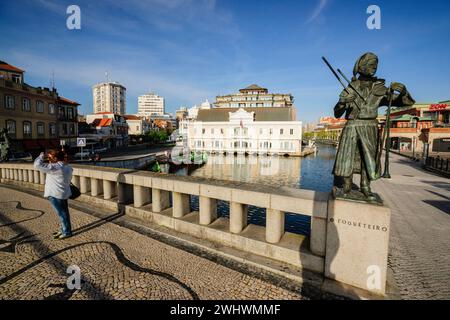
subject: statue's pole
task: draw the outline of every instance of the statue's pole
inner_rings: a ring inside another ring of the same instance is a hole
[[[385,126],[386,137],[385,148],[385,163],[384,172],[382,176],[382,177],[390,180],[391,176],[389,172],[389,152],[391,147],[390,130],[390,117],[392,102],[392,98],[393,92],[391,88],[389,88],[389,103],[387,111]]]

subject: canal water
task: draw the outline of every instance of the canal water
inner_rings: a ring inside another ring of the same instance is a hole
[[[320,145],[317,154],[302,158],[296,157],[271,157],[234,155],[210,155],[206,164],[190,173],[191,176],[195,176],[214,179],[238,181],[254,183],[276,187],[286,187],[306,189],[327,192],[331,191],[333,183],[332,171],[336,152],[334,146]],[[310,234],[310,217],[290,213],[286,213],[286,220],[285,230],[289,232],[306,235]],[[265,208],[249,206],[248,211],[248,223],[259,225],[265,225]],[[224,201],[218,201],[218,217],[229,217],[229,203]],[[198,196],[191,196],[191,208],[198,211]],[[186,175],[185,171],[181,170],[175,174]]]

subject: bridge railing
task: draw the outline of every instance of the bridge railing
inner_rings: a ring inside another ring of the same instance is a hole
[[[384,294],[386,287],[388,246],[390,225],[390,209],[386,207],[333,198],[327,193],[283,187],[278,188],[238,182],[215,180],[197,177],[169,175],[136,170],[80,165],[74,165],[72,182],[79,187],[82,194],[78,200],[94,206],[116,209],[134,218],[139,218],[180,233],[195,237],[201,246],[233,255],[228,247],[244,253],[239,259],[255,259],[252,263],[260,265],[260,257],[314,271],[330,279],[379,294]],[[30,163],[0,163],[0,183],[5,184],[15,184],[25,188],[44,189],[45,174],[37,170]],[[309,237],[285,231],[285,213],[309,216],[311,220]],[[248,224],[248,206],[264,208],[266,212],[265,227]],[[380,286],[368,287],[367,270],[374,266],[380,267]],[[229,218],[219,217],[217,211],[218,201],[229,202]],[[192,196],[199,197],[199,211],[191,211],[190,201]],[[210,244],[201,244],[204,239]]]
[[[327,209],[328,197],[327,193],[289,188],[274,188],[252,184],[215,180],[193,177],[172,176],[145,171],[78,165],[73,165],[73,176],[72,181],[80,190],[82,194],[107,200],[115,199],[119,204],[130,205],[134,208],[141,208],[151,203],[151,213],[161,213],[171,208],[171,214],[173,219],[180,219],[190,213],[190,196],[199,196],[198,222],[199,226],[209,226],[218,218],[217,209],[217,201],[221,200],[229,202],[229,214],[228,233],[235,235],[241,234],[247,226],[248,206],[254,206],[266,209],[266,220],[264,242],[277,245],[285,234],[285,213],[292,213],[311,217],[311,227],[309,239],[309,250],[313,255],[324,257],[325,253]],[[45,174],[35,169],[32,164],[14,163],[0,163],[2,182],[9,181],[14,181],[43,186],[45,182]],[[170,193],[173,197],[170,205]]]

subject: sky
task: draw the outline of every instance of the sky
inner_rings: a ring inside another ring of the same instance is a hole
[[[331,114],[342,88],[321,60],[324,55],[335,68],[339,68],[350,77],[355,62],[360,55],[368,51],[376,53],[379,57],[378,77],[405,84],[417,102],[436,102],[450,99],[450,0],[409,1],[399,0],[277,0],[113,0],[80,1],[26,0],[0,0],[0,59],[25,70],[25,81],[34,86],[50,87],[53,72],[56,87],[60,95],[80,103],[80,114],[92,113],[92,85],[105,81],[106,70],[111,81],[117,81],[127,88],[127,114],[137,113],[137,97],[151,91],[165,97],[167,112],[174,113],[181,106],[190,107],[207,99],[212,103],[217,95],[236,93],[239,89],[255,83],[277,93],[292,93],[297,111],[297,119],[306,123],[317,121],[319,117]],[[81,30],[70,30],[66,27],[67,7],[72,4],[79,5],[81,12]],[[369,30],[365,22],[372,15],[366,12],[370,5],[378,5],[381,11],[381,30]]]

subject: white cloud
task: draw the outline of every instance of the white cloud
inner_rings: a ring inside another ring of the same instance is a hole
[[[319,2],[314,10],[307,21],[308,24],[312,22],[318,18],[328,3],[328,0],[319,0]]]

